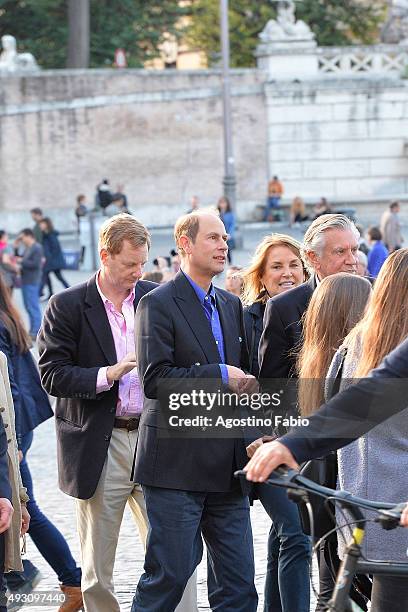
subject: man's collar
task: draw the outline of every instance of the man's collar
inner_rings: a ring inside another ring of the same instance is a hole
[[[113,304],[111,300],[104,295],[101,289],[99,284],[99,280],[100,270],[98,270],[95,279],[97,290],[104,304],[108,304],[113,306]],[[135,298],[135,287],[133,287],[133,288],[128,295],[123,301],[122,303],[126,303],[130,302],[133,303],[133,302]]]
[[[187,279],[193,288],[200,302],[200,303],[204,304],[205,298],[208,296],[215,300],[215,290],[212,282],[209,289],[207,293],[206,291],[201,287],[185,272],[182,269],[181,271]]]

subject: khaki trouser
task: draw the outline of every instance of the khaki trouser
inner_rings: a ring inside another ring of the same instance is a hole
[[[138,430],[129,432],[125,429],[113,428],[107,457],[95,494],[88,500],[76,500],[77,522],[82,558],[82,581],[81,585],[86,612],[120,612],[120,608],[114,592],[113,569],[120,528],[126,503],[128,503],[137,525],[143,546],[145,547],[148,529],[148,523],[143,495],[141,486],[129,481],[137,439]],[[177,612],[195,612],[197,608],[196,571],[191,577],[186,587],[182,600],[177,608]]]

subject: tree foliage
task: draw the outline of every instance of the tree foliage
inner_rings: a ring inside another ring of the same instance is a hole
[[[326,46],[338,46],[350,44],[370,44],[378,41],[378,32],[379,26],[386,13],[386,1],[376,0],[304,0],[298,5],[297,14],[298,18],[306,21],[315,34],[319,45]]]
[[[384,15],[386,0],[304,0],[297,4],[297,18],[302,19],[309,25],[315,34],[318,45],[368,44],[376,40],[379,22]],[[276,4],[268,0],[230,0],[229,5],[231,64],[236,67],[246,67],[254,65],[254,52],[259,41],[258,36],[268,20],[276,16]],[[206,53],[210,64],[216,63],[220,53],[220,33],[219,0],[194,0],[192,10],[192,22],[188,34],[190,44]]]
[[[120,47],[125,49],[129,66],[142,67],[146,61],[159,55],[159,47],[164,32],[170,32],[180,37],[181,33],[177,25],[179,18],[187,11],[174,0],[91,0],[90,5],[91,14],[90,57],[91,67],[111,66],[115,49]],[[0,0],[0,34],[13,34],[17,39],[19,50],[32,52],[42,68],[62,68],[66,65],[68,32],[67,11],[67,4],[65,0]]]

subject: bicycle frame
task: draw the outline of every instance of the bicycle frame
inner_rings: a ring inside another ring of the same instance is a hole
[[[358,570],[358,565],[361,554],[361,546],[364,541],[366,520],[364,516],[359,508],[346,503],[342,505],[349,510],[358,525],[354,527],[350,541],[346,547],[345,553],[337,575],[336,581],[332,596],[327,607],[330,612],[343,612],[350,609],[350,598],[349,596],[354,576]]]

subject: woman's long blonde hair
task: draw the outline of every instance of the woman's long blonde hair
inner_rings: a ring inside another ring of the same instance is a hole
[[[306,209],[304,201],[301,197],[297,196],[293,199],[291,206],[291,210],[290,208],[291,213],[295,215],[298,214],[304,216],[306,212]]]
[[[366,376],[370,370],[378,366],[386,355],[391,351],[408,336],[408,247],[392,253],[385,261],[375,282],[371,300],[363,317],[346,339],[345,344],[352,345],[358,338],[362,345],[362,353],[355,375],[356,379]]]
[[[323,279],[315,291],[312,297],[304,317],[303,328],[303,345],[299,353],[298,362],[299,385],[298,390],[299,406],[301,414],[307,416],[317,409],[324,401],[324,383],[329,366],[334,355],[346,336],[361,318],[371,293],[371,285],[367,279],[347,273],[339,273]]]
[[[305,280],[308,278],[301,255],[301,247],[300,243],[289,235],[275,233],[264,237],[256,249],[250,265],[240,273],[244,284],[242,296],[242,301],[245,306],[249,306],[255,302],[266,302],[269,296],[264,290],[262,280],[265,270],[266,262],[271,248],[277,246],[284,246],[290,249],[293,253],[301,262],[304,270]]]

